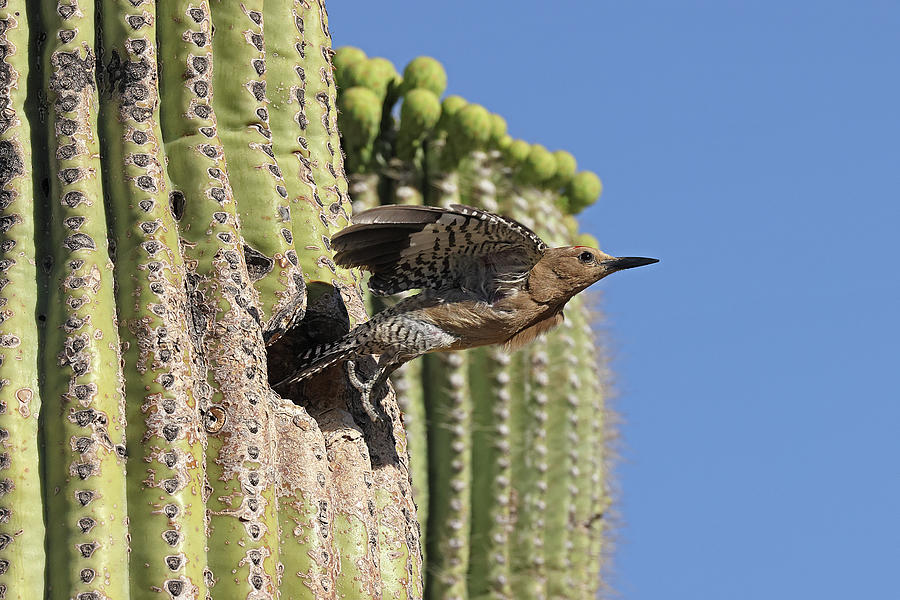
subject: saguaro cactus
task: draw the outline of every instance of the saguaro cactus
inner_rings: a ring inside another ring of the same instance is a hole
[[[61,0],[57,3],[0,2],[0,470],[0,596],[7,598],[255,598],[422,597],[421,555],[403,431],[392,395],[383,400],[390,419],[373,425],[355,406],[354,393],[340,369],[276,394],[267,381],[285,372],[296,349],[366,318],[357,280],[331,262],[330,234],[348,224],[349,201],[337,128],[336,94],[327,17],[322,0],[208,1]]]

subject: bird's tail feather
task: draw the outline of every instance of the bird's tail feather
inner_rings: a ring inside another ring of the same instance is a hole
[[[305,379],[312,376],[333,365],[345,359],[354,346],[352,340],[345,338],[335,342],[322,344],[311,348],[298,356],[295,370],[289,376],[273,385],[276,387]]]

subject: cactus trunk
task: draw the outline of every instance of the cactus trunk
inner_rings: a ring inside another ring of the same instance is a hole
[[[279,380],[300,348],[366,318],[356,276],[332,262],[328,236],[348,222],[349,201],[337,128],[327,15],[322,1],[278,0],[244,2],[164,0],[156,2],[64,0],[58,3],[0,3],[0,95],[6,108],[0,120],[0,510],[0,596],[7,598],[255,598],[422,597],[421,553],[400,416],[392,394],[382,400],[388,418],[373,425],[359,408],[344,374],[337,368],[305,384],[274,392],[268,379]]]

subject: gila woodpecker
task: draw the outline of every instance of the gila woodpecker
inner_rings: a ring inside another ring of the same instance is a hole
[[[390,373],[406,362],[430,352],[451,351],[499,343],[515,349],[562,322],[564,305],[576,294],[614,271],[656,263],[658,259],[610,256],[597,249],[582,246],[549,248],[534,232],[514,220],[462,205],[442,207],[386,205],[362,212],[353,218],[353,224],[331,238],[337,264],[347,267],[360,267],[372,273],[368,286],[375,295],[389,295],[415,289],[422,290],[356,326],[339,341],[315,346],[299,356],[299,367],[276,386],[304,379],[340,361],[346,361],[351,383],[361,392],[363,406],[372,420],[378,420],[369,395],[386,381]],[[362,355],[379,355],[377,376],[361,382],[352,359]]]

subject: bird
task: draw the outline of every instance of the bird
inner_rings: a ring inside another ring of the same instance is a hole
[[[563,308],[573,296],[613,272],[659,262],[655,258],[609,256],[598,249],[584,246],[549,247],[535,232],[513,219],[468,206],[455,204],[445,208],[413,205],[382,205],[354,215],[351,224],[330,238],[335,262],[344,267],[358,267],[371,273],[367,286],[374,295],[383,296],[421,290],[359,324],[337,341],[313,346],[298,356],[295,370],[275,387],[305,379],[344,360],[350,382],[360,392],[363,408],[373,422],[379,417],[371,398],[372,391],[386,383],[388,376],[402,364],[428,353],[453,351],[493,344],[505,344],[509,350],[519,348],[563,321]],[[364,381],[357,375],[354,359],[366,355],[378,355],[376,374]]]

